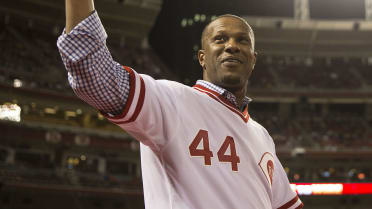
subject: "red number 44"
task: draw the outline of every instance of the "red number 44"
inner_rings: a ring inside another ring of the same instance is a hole
[[[189,147],[190,155],[193,156],[199,156],[204,157],[204,164],[207,165],[211,165],[211,159],[213,156],[213,154],[209,147],[209,144],[208,131],[204,130],[200,130],[192,142]],[[225,140],[217,153],[219,162],[230,162],[233,171],[238,171],[238,163],[240,163],[240,159],[236,152],[236,149],[234,140],[231,136],[227,136]],[[198,145],[202,142],[203,147],[202,149],[198,149]],[[229,147],[230,149],[230,155],[226,154],[226,152]]]

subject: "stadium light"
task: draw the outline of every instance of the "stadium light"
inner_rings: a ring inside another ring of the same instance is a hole
[[[199,22],[200,20],[200,14],[195,14],[194,19],[195,22]]]
[[[23,86],[23,82],[19,79],[14,79],[13,83],[13,87],[15,88],[19,88]]]
[[[21,107],[16,104],[6,103],[2,105],[0,105],[0,120],[6,120],[10,121],[19,122],[21,121],[21,116],[20,118],[21,112]]]
[[[181,24],[182,27],[186,27],[187,25],[187,19],[183,18],[185,19],[182,19]]]

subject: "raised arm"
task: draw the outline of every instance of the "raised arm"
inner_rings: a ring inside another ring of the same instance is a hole
[[[79,23],[90,15],[94,10],[94,1],[92,0],[67,0],[65,1],[66,13],[66,33],[68,33]]]
[[[95,10],[93,0],[66,0],[66,27],[64,33],[58,38],[57,45],[62,59],[68,74],[68,79],[71,86],[78,97],[102,112],[111,115],[119,115],[123,109],[126,103],[130,89],[130,77],[128,72],[118,63],[114,61],[106,45],[106,41],[107,35]]]

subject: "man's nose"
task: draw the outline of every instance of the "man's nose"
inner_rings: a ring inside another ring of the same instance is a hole
[[[225,51],[231,53],[236,53],[240,51],[240,49],[238,45],[235,40],[228,40],[230,41],[226,42]]]

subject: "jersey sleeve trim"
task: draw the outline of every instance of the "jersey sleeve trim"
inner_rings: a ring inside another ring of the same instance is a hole
[[[131,122],[135,121],[141,111],[142,108],[144,103],[145,93],[145,85],[143,80],[141,76],[140,78],[141,86],[140,94],[136,107],[132,116],[129,120],[121,122],[118,122],[118,124],[130,123]]]
[[[302,209],[304,205],[301,201],[301,204],[297,207],[294,209]]]
[[[124,66],[123,65],[124,70],[125,70],[129,73],[130,77],[130,82],[129,80],[130,86],[130,91],[124,108],[122,113],[120,115],[116,116],[113,117],[106,114],[103,115],[110,121],[116,124],[122,124],[131,122],[135,121],[139,114],[143,106],[144,101],[145,97],[145,85],[144,81],[141,76],[136,73],[135,71],[128,67]]]
[[[295,197],[280,207],[276,209],[302,209],[304,205],[299,198],[297,194]]]

